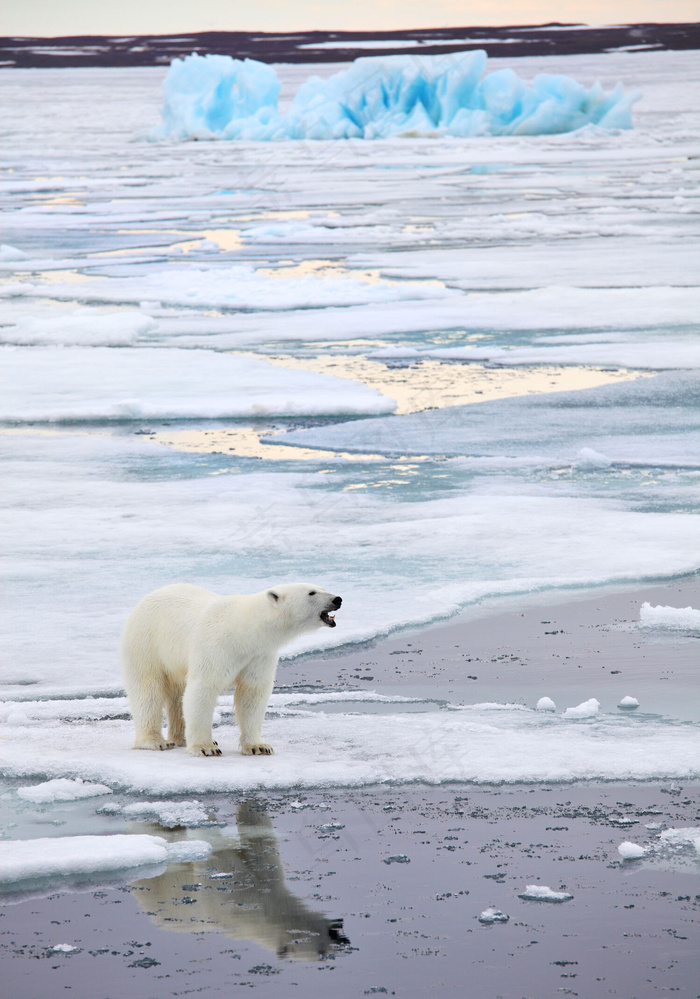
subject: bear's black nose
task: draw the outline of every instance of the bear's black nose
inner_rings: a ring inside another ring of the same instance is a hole
[[[338,596],[335,596],[332,602],[333,607],[336,609],[340,608],[340,607],[342,603],[342,598]]]

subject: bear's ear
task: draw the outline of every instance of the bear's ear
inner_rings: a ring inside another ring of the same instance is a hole
[[[271,590],[267,592],[268,599],[274,604],[277,604],[279,601],[279,595]]]

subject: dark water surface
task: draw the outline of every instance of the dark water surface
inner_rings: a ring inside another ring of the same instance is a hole
[[[691,847],[670,851],[654,847],[648,859],[622,863],[616,848],[623,840],[654,844],[659,832],[646,824],[674,827],[700,826],[698,786],[617,783],[526,787],[417,786],[262,796],[237,802],[228,796],[200,797],[215,825],[186,830],[95,814],[100,802],[75,802],[38,807],[33,835],[66,835],[82,813],[81,832],[147,832],[173,839],[208,839],[214,848],[207,860],[127,873],[81,885],[25,885],[25,894],[0,896],[0,950],[4,995],[13,999],[39,999],[61,995],[104,999],[231,995],[240,987],[268,996],[349,997],[380,994],[413,997],[440,995],[532,999],[563,995],[630,999],[674,992],[684,996],[698,996],[699,857]],[[531,883],[569,892],[574,898],[559,904],[522,900],[518,896]],[[477,917],[491,906],[510,916],[507,923],[482,925]],[[52,950],[63,943],[77,949],[67,953]]]

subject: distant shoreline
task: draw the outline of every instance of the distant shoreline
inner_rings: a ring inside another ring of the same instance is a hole
[[[167,65],[175,58],[192,54],[220,54],[272,63],[301,63],[348,62],[362,56],[415,55],[443,55],[485,48],[490,58],[517,58],[528,56],[591,54],[609,51],[680,51],[700,48],[700,23],[650,24],[600,26],[550,24],[537,26],[431,28],[377,32],[310,31],[294,33],[238,32],[205,32],[175,35],[28,37],[0,37],[0,68],[55,68],[148,66]]]

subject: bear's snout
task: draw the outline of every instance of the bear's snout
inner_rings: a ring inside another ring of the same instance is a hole
[[[338,596],[335,596],[331,602],[334,609],[339,609],[342,603],[342,598]]]

